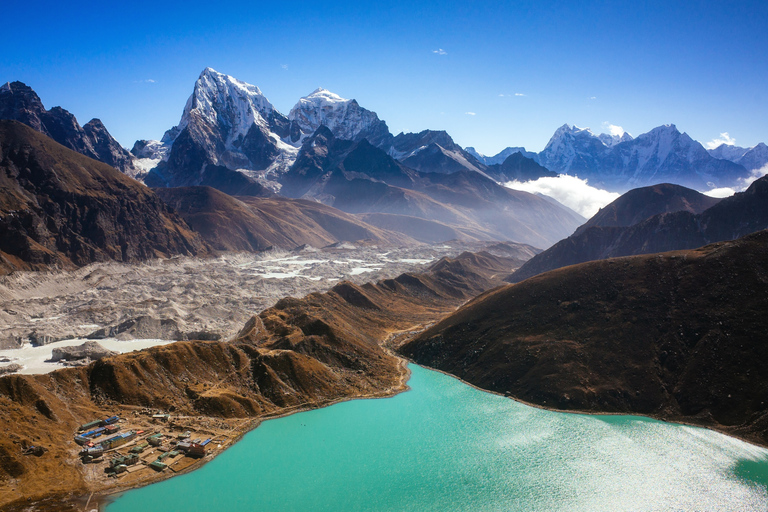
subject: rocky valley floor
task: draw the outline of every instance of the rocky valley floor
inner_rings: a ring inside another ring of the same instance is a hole
[[[166,260],[155,260],[141,264],[97,263],[72,271],[36,272],[19,272],[0,278],[0,349],[18,349],[26,344],[46,345],[61,340],[76,338],[110,338],[122,341],[136,339],[176,340],[183,339],[228,339],[234,335],[248,318],[287,296],[300,297],[314,291],[324,290],[343,279],[358,283],[394,276],[406,271],[416,271],[442,256],[453,256],[465,250],[479,250],[483,244],[449,243],[399,249],[388,249],[341,244],[323,249],[308,247],[296,252],[272,251],[261,253],[227,253],[217,258],[199,258],[183,257]],[[8,361],[0,363],[1,367],[24,362],[15,360],[15,353],[0,353]]]
[[[467,252],[426,265],[445,253],[453,254],[472,247],[443,244],[405,252],[340,246],[324,250],[254,256],[232,255],[213,260],[178,259],[134,266],[94,265],[73,273],[17,274],[4,279],[4,317],[47,326],[46,337],[65,336],[70,325],[97,330],[150,313],[156,318],[170,318],[185,329],[220,329],[223,341],[183,341],[103,358],[88,365],[34,375],[13,374],[0,377],[0,428],[10,434],[0,437],[0,506],[5,510],[80,510],[90,495],[102,496],[199,466],[264,418],[355,398],[388,396],[405,389],[407,374],[403,360],[385,348],[389,341],[418,332],[483,291],[502,284],[502,278],[529,256],[530,247],[499,244],[488,248],[507,257]],[[166,450],[156,451],[115,479],[105,471],[114,457],[129,454],[112,450],[88,464],[82,463],[74,436],[79,425],[112,415],[121,416],[123,431],[135,431],[137,444],[158,433],[171,442]],[[203,459],[189,460],[172,454],[178,438],[188,435],[217,442]],[[140,329],[159,325],[155,322],[137,322],[117,336],[149,337]],[[155,456],[171,463],[153,472]],[[167,422],[153,420],[154,414],[171,415]]]

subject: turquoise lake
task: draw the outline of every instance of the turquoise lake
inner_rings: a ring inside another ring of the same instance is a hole
[[[107,512],[196,511],[537,511],[768,511],[768,450],[704,429],[665,423],[638,417],[577,415],[544,411],[475,389],[441,373],[411,365],[410,391],[385,399],[350,401],[265,422],[200,470],[123,494],[107,507]]]

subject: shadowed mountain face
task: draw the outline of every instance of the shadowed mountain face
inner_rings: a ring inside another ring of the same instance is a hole
[[[423,364],[446,371],[483,388],[504,393],[535,404],[567,410],[636,413],[708,426],[764,444],[768,443],[768,346],[765,342],[768,320],[768,231],[762,231],[737,240],[710,245],[699,249],[592,262],[560,269],[483,294],[400,349],[403,354]]]
[[[378,146],[389,154],[410,168],[423,172],[450,173],[462,171],[473,171],[485,175],[486,166],[455,143],[445,131],[426,130],[419,133],[400,134],[394,138],[392,147]]]
[[[603,208],[575,231],[573,235],[577,235],[592,227],[624,227],[636,224],[658,214],[682,211],[698,214],[719,202],[720,198],[713,198],[691,189],[673,184],[660,184],[652,186],[634,189],[624,194]]]
[[[305,244],[315,247],[323,247],[337,242],[366,240],[383,245],[401,245],[416,244],[415,240],[401,234],[387,231],[367,224],[355,217],[323,204],[311,201],[283,198],[232,197],[210,187],[154,188],[155,193],[174,210],[216,250],[245,251],[261,251],[273,246],[291,250]]]
[[[492,178],[502,183],[512,181],[526,181],[535,180],[542,177],[556,177],[557,173],[550,171],[537,163],[532,159],[526,157],[519,152],[515,152],[506,158],[501,164],[491,165],[486,168],[485,173]]]
[[[575,227],[579,220],[578,215],[534,195],[505,188],[476,172],[461,171],[450,174],[421,172],[408,168],[365,140],[352,145],[336,140],[328,129],[320,128],[313,136],[306,140],[293,167],[284,175],[282,192],[318,200],[350,213],[376,213],[419,218],[444,225],[458,233],[466,233],[471,237],[478,235],[499,240],[514,240],[542,247],[546,247]],[[400,219],[377,219],[391,227],[404,220]],[[408,231],[412,235],[419,233],[417,229]]]
[[[112,137],[99,119],[92,119],[82,128],[73,115],[61,107],[56,107],[46,110],[37,94],[29,87],[21,82],[10,82],[0,87],[0,119],[16,120],[49,137],[72,150],[116,168],[129,175],[134,175],[138,172],[134,165],[134,157]]]
[[[71,266],[106,260],[131,261],[176,255],[206,255],[208,247],[180,217],[144,186],[107,165],[83,156],[58,144],[49,138],[16,121],[0,121],[0,271],[42,268],[48,265]]]
[[[699,197],[698,193],[668,185],[658,186],[667,191],[659,196],[655,186],[629,192],[604,209],[571,236],[559,242],[529,261],[507,279],[511,282],[518,282],[546,271],[582,262],[613,257],[693,248],[718,241],[734,239],[768,227],[768,178],[764,177],[754,182],[746,191],[724,199],[700,213],[695,213],[713,200]],[[667,208],[666,204],[685,208],[681,211],[658,214],[629,226],[611,225],[614,221],[618,223],[630,222],[655,209]],[[669,199],[656,202],[658,197]]]

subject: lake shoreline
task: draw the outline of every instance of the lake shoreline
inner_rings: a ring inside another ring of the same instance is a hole
[[[365,395],[339,398],[311,406],[303,404],[292,410],[252,419],[247,428],[240,430],[229,445],[224,449],[219,451],[214,455],[177,473],[169,472],[150,482],[141,482],[114,489],[106,493],[91,492],[89,496],[80,496],[72,501],[76,503],[81,503],[86,512],[96,509],[100,512],[105,512],[107,507],[120,495],[128,491],[155,484],[172,478],[190,473],[202,468],[217,457],[233,447],[242,440],[244,436],[256,429],[265,421],[277,419],[300,413],[328,407],[336,404],[354,400],[382,399],[391,398],[410,389],[407,383],[410,379],[411,372],[407,365],[411,362],[397,354],[399,361],[398,366],[400,370],[400,380],[397,385],[386,390],[379,394]]]
[[[398,357],[405,359],[409,363],[425,368],[429,369],[453,378],[477,390],[506,398],[530,407],[551,412],[567,414],[571,414],[595,416],[633,416],[651,419],[667,423],[708,429],[739,440],[761,448],[768,448],[768,442],[762,443],[756,439],[740,435],[724,428],[719,428],[715,425],[704,423],[696,423],[692,421],[687,421],[683,419],[670,419],[660,415],[645,414],[634,412],[606,412],[587,410],[576,410],[578,409],[567,410],[559,409],[531,402],[503,393],[482,388],[451,373],[443,370],[419,363],[398,353]]]
[[[524,510],[585,511],[594,510],[695,510],[697,503],[703,509],[762,510],[766,494],[768,451],[715,432],[618,415],[614,419],[575,415],[567,416],[495,397],[442,372],[413,365],[409,392],[384,401],[357,400],[264,425],[224,458],[185,479],[121,495],[108,510],[162,512],[164,496],[178,496],[177,508],[251,510],[256,502],[262,510],[396,510],[430,508],[436,510],[496,510],[503,506]],[[742,460],[757,461],[758,479],[737,472]],[[218,493],[200,492],[205,487],[218,489]],[[350,487],[362,491],[349,494]]]

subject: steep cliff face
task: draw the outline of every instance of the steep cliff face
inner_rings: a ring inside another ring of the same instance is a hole
[[[208,247],[189,226],[148,189],[115,169],[67,149],[45,136],[15,121],[0,121],[0,267],[6,272],[13,269],[40,268],[48,265],[77,266],[104,260],[131,261],[176,255],[206,255]]]
[[[768,355],[764,334],[768,326],[764,311],[768,310],[768,230],[742,238],[691,250],[591,262],[560,269],[483,294],[403,347],[402,353],[422,364],[442,369],[483,388],[504,393],[532,403],[566,410],[635,413],[709,426],[764,444],[768,443],[768,371],[764,363]]]
[[[294,161],[297,149],[288,143],[290,124],[287,118],[277,111],[257,87],[206,67],[200,75],[184,108],[179,124],[167,131],[161,141],[139,141],[133,150],[154,166],[145,179],[146,184],[156,187],[172,187],[202,185],[211,186],[230,194],[255,195],[267,195],[271,194],[254,177],[257,171],[282,171]]]
[[[60,107],[54,107],[49,110],[45,109],[40,99],[32,89],[22,82],[9,82],[0,87],[0,119],[16,120],[50,137],[59,143],[79,153],[112,166],[131,176],[135,176],[139,170],[135,165],[135,158],[113,138],[99,119],[93,119],[81,127],[73,114]]]

